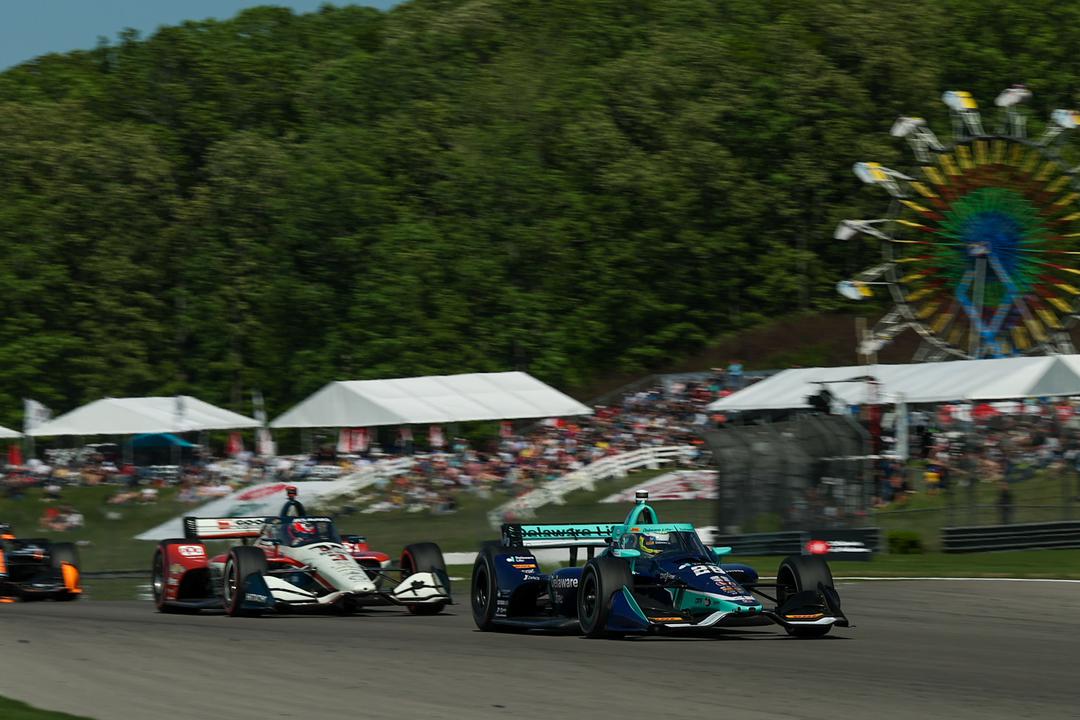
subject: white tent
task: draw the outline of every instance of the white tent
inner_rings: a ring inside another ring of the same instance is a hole
[[[328,427],[358,427],[572,416],[592,413],[590,408],[523,372],[483,373],[360,381],[339,381],[330,383],[273,421],[270,427],[279,428]]]
[[[826,368],[805,368],[786,370],[710,404],[710,410],[725,411],[809,408],[808,397],[825,387],[841,402],[848,404],[866,403],[873,392],[880,403],[928,403],[967,401],[986,401],[1041,397],[1080,395],[1080,355],[1066,356],[1024,357],[897,365],[872,365]]]
[[[91,435],[119,435],[166,432],[186,432],[207,430],[253,428],[261,425],[256,420],[215,406],[190,396],[106,398],[92,402],[34,428],[28,434],[36,436]]]
[[[14,430],[9,429],[5,427],[0,426],[0,439],[4,439],[17,438],[22,437],[22,434]]]

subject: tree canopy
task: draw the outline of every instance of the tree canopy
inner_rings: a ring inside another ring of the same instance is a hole
[[[947,128],[939,94],[953,87],[970,90],[986,104],[1009,83],[1024,82],[1035,91],[1034,115],[1073,105],[1080,52],[1080,5],[1012,0],[913,3],[896,0],[411,0],[386,13],[353,5],[300,15],[273,6],[250,9],[227,21],[190,22],[141,38],[129,30],[89,51],[46,56],[0,74],[0,419],[16,425],[22,396],[63,408],[103,395],[187,392],[235,407],[256,387],[280,410],[330,380],[524,368],[550,383],[573,387],[609,370],[640,371],[697,349],[716,335],[799,309],[836,307],[835,280],[866,265],[878,250],[871,242],[831,240],[838,219],[881,214],[886,199],[861,188],[849,168],[860,159],[904,164],[905,152],[887,133],[897,114],[921,114]]]

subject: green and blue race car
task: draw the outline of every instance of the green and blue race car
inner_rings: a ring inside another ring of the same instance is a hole
[[[795,637],[823,637],[834,627],[848,627],[827,563],[820,557],[793,555],[781,561],[775,582],[762,583],[756,570],[746,565],[720,562],[731,548],[706,548],[691,524],[662,523],[642,492],[623,524],[503,525],[501,540],[485,543],[475,561],[471,586],[471,602],[475,622],[481,630],[510,629],[550,629],[579,631],[590,637],[608,637],[657,632],[700,632],[737,625],[775,623]],[[533,551],[540,548],[568,548],[570,565],[546,575]],[[588,561],[578,567],[578,554],[584,547]]]

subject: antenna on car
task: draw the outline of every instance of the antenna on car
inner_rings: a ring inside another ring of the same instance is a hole
[[[640,505],[645,503],[648,499],[649,495],[648,491],[643,490],[639,490],[635,492],[635,503]]]

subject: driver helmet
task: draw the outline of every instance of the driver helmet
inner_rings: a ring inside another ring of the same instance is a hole
[[[644,533],[638,536],[638,548],[644,555],[653,556],[660,554],[663,550],[660,540],[654,535]]]
[[[290,532],[293,538],[302,540],[315,539],[316,535],[316,528],[314,524],[303,520],[296,520],[291,523]]]

